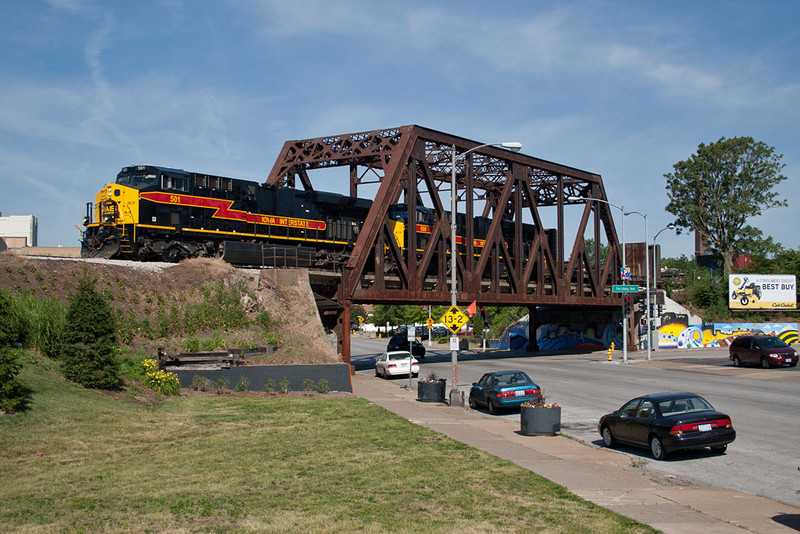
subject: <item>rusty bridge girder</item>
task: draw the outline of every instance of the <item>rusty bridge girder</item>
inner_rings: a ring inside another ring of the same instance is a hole
[[[621,249],[600,175],[488,145],[456,161],[458,213],[466,215],[459,231],[463,246],[456,256],[458,302],[478,301],[487,305],[612,306],[620,304],[620,297],[610,291],[621,265]],[[461,155],[483,143],[412,125],[395,128],[285,142],[267,181],[268,186],[313,188],[310,170],[346,166],[350,169],[350,196],[356,196],[365,176],[375,176],[379,185],[373,204],[342,274],[337,300],[343,303],[450,303],[449,269],[451,245],[449,212],[453,147]],[[389,206],[403,202],[412,214],[422,205],[433,210],[429,236],[422,243],[414,225],[405,226],[403,247],[396,242],[388,215]],[[575,228],[568,232],[565,223],[565,206],[583,204],[580,219],[569,221]],[[587,230],[596,247],[603,242],[604,254],[594,254],[587,250]],[[488,230],[476,229],[475,217],[487,217]],[[543,212],[549,210],[551,223],[545,223]],[[571,251],[564,251],[565,243],[571,243]]]

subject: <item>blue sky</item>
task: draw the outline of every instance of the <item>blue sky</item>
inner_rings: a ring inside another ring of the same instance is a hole
[[[125,165],[147,163],[264,181],[284,141],[415,124],[483,142],[522,141],[523,153],[601,174],[611,202],[648,214],[651,236],[671,222],[663,175],[705,143],[724,137],[751,136],[783,153],[787,180],[779,186],[790,207],[770,210],[751,222],[788,248],[798,248],[800,147],[800,1],[631,2],[611,1],[423,1],[385,2],[245,0],[227,1],[0,0],[0,143],[0,211],[4,215],[35,214],[39,219],[39,245],[76,246],[85,203]],[[658,237],[665,257],[694,253],[693,237],[664,232]],[[640,218],[630,217],[626,229],[628,241],[643,240]],[[347,192],[340,185],[314,182],[316,188]]]

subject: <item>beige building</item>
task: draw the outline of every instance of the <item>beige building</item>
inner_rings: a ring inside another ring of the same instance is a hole
[[[13,248],[34,247],[38,245],[38,221],[36,217],[32,215],[24,215],[22,216],[0,216],[0,250],[4,250],[7,248]]]

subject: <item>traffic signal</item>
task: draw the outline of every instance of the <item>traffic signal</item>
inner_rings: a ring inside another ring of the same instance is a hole
[[[630,315],[632,311],[632,300],[630,296],[625,294],[624,299],[624,312],[626,316]]]
[[[479,309],[480,313],[480,317],[484,326],[486,326],[488,323],[485,307],[481,305]]]

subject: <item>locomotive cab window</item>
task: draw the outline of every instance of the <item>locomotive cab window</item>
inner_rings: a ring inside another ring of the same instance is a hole
[[[187,191],[188,183],[188,179],[183,176],[174,176],[167,174],[162,174],[162,188],[180,191]]]

